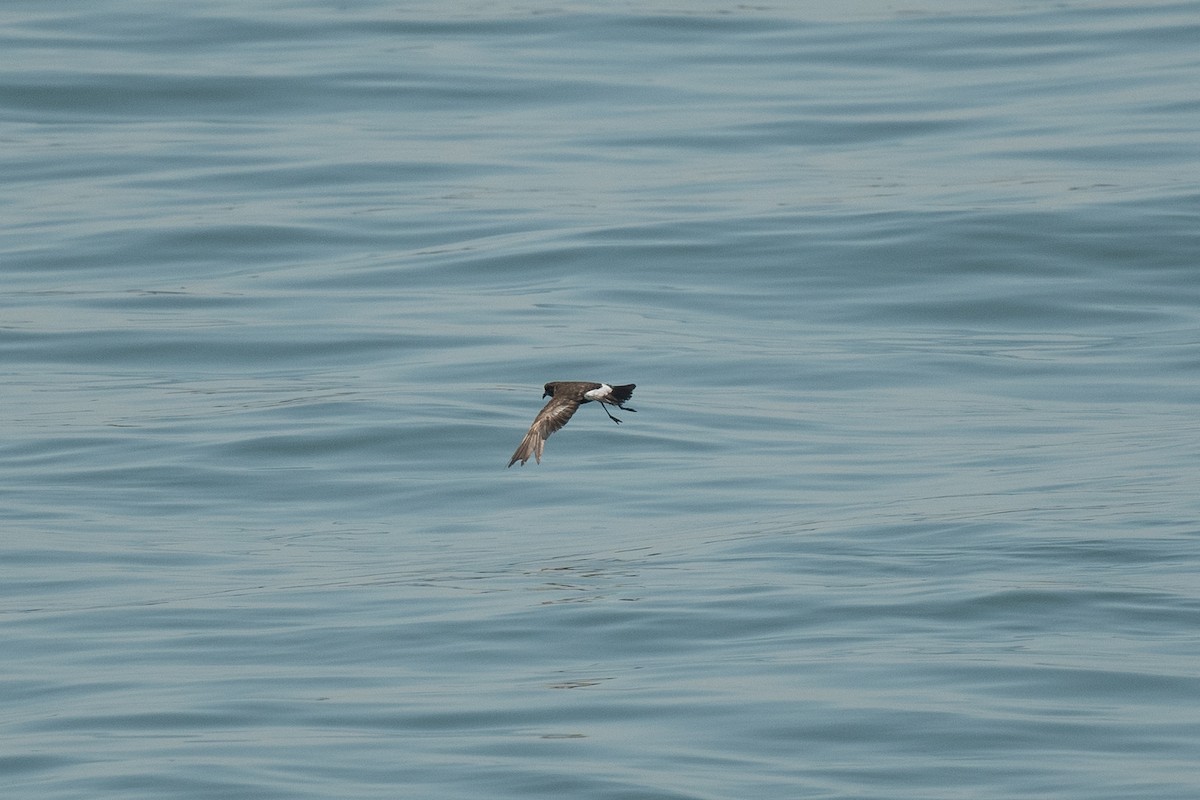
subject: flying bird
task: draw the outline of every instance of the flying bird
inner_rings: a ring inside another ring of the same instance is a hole
[[[604,405],[612,405],[632,413],[637,411],[623,405],[631,396],[636,384],[613,386],[603,383],[554,381],[545,384],[543,397],[551,398],[535,418],[529,430],[509,462],[509,468],[519,460],[523,466],[532,456],[540,464],[546,438],[564,426],[582,404],[597,401],[610,419],[619,424],[621,420],[613,416]]]

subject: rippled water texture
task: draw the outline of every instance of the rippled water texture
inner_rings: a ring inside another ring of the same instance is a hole
[[[0,781],[20,798],[817,798],[1196,798],[1199,735],[1199,346],[1200,3],[681,4],[259,3],[7,2],[0,11],[0,163],[5,177],[0,234],[0,399],[6,424],[0,444]],[[542,463],[504,468],[554,379],[638,384],[620,427],[590,404],[549,440]]]

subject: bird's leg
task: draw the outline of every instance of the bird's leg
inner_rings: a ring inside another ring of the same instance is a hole
[[[600,401],[599,405],[605,412],[614,423],[620,424],[621,420],[613,416],[607,409],[605,403],[601,402]]]

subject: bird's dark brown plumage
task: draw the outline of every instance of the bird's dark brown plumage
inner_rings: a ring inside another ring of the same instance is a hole
[[[532,456],[539,464],[544,449],[545,441],[551,434],[563,427],[581,405],[592,401],[615,406],[633,412],[637,410],[623,406],[631,397],[635,384],[616,386],[593,382],[574,382],[556,381],[545,384],[543,397],[551,398],[535,418],[529,430],[509,462],[509,468],[519,460],[523,466]],[[620,421],[604,409],[610,418],[619,425]]]

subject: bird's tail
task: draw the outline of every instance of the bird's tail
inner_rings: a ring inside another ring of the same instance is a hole
[[[606,401],[616,405],[622,407],[625,402],[629,401],[636,385],[633,384],[618,386],[613,386],[612,391]]]

